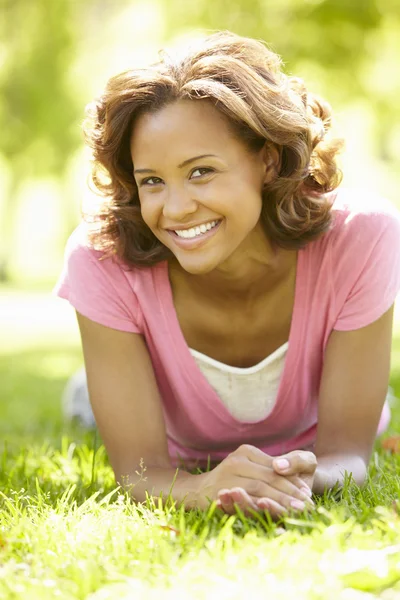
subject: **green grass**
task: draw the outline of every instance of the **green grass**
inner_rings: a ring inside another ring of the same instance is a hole
[[[212,505],[207,512],[193,511],[186,513],[169,503],[164,510],[149,500],[146,506],[137,506],[116,486],[104,449],[96,433],[64,426],[61,418],[60,395],[67,376],[81,364],[81,352],[77,345],[62,343],[54,333],[46,333],[35,345],[14,344],[11,352],[3,339],[0,347],[0,598],[117,600],[134,599],[208,599],[228,600],[241,598],[366,600],[377,597],[389,600],[400,597],[400,457],[383,452],[377,440],[370,467],[368,484],[361,490],[349,480],[342,492],[334,491],[316,500],[316,510],[309,514],[291,514],[275,524],[266,513],[247,519],[240,513],[230,518]],[[394,338],[391,384],[400,397],[400,335]],[[390,433],[400,431],[400,405],[395,405]]]

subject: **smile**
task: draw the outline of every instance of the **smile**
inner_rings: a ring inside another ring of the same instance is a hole
[[[209,222],[196,227],[185,230],[175,230],[174,233],[180,237],[187,239],[188,238],[193,238],[202,235],[217,225],[219,221],[214,220],[214,221]]]
[[[214,236],[218,230],[223,220],[215,220],[187,230],[168,230],[169,235],[173,238],[175,244],[183,249],[194,249],[206,243],[208,239]]]

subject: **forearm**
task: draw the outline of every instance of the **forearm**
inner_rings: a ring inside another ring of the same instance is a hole
[[[154,497],[158,503],[158,498],[162,496],[163,505],[169,496],[179,505],[183,502],[186,508],[206,508],[206,499],[202,497],[200,491],[201,475],[193,475],[183,470],[165,467],[146,467],[140,476],[136,472],[121,476],[116,476],[117,483],[130,492],[132,499],[137,502],[144,502],[146,499],[146,491],[149,496]]]
[[[345,472],[351,473],[356,484],[360,486],[364,484],[367,472],[367,467],[364,460],[359,455],[339,454],[333,454],[335,455],[317,456],[318,465],[316,471],[312,491],[316,494],[323,494],[325,489],[332,489],[337,482],[341,488],[345,478]]]

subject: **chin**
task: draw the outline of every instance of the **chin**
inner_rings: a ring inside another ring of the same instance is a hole
[[[180,265],[183,270],[192,275],[205,275],[213,271],[218,265],[216,261],[198,260],[181,260],[177,255],[176,258]]]

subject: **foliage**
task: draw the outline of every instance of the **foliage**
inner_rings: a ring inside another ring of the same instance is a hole
[[[230,517],[212,504],[207,511],[184,511],[170,500],[164,509],[150,498],[142,505],[133,504],[126,493],[113,486],[112,471],[106,460],[103,446],[97,447],[95,438],[88,436],[78,442],[64,434],[60,443],[51,444],[38,441],[30,447],[14,445],[3,447],[0,463],[0,558],[1,562],[0,595],[6,600],[23,594],[29,598],[45,599],[50,598],[104,600],[108,599],[189,597],[197,599],[259,597],[336,600],[388,598],[387,591],[400,592],[400,521],[398,505],[400,458],[393,459],[378,449],[371,466],[369,483],[362,491],[348,480],[342,493],[328,493],[316,500],[316,509],[311,513],[292,513],[273,523],[266,512],[247,519],[238,508],[236,515]]]
[[[6,600],[22,596],[33,600],[74,599],[104,600],[140,598],[161,599],[181,598],[228,600],[262,598],[309,600],[394,600],[400,593],[400,456],[384,452],[379,441],[375,445],[366,486],[361,490],[348,477],[342,492],[333,490],[315,499],[316,508],[311,512],[289,514],[276,523],[265,512],[247,518],[238,510],[236,515],[228,516],[211,504],[207,511],[184,511],[170,499],[164,509],[149,498],[142,506],[132,503],[127,494],[115,486],[112,470],[98,434],[62,424],[59,398],[66,378],[80,363],[81,355],[77,347],[61,343],[59,335],[50,328],[32,347],[24,347],[23,339],[11,352],[6,340],[0,340],[0,372],[1,392],[0,417],[0,597]],[[398,396],[400,391],[400,339],[397,335],[394,342],[391,382]],[[397,403],[393,408],[392,428],[398,429],[400,407]]]
[[[18,209],[28,196],[39,206],[39,199],[26,193],[34,179],[56,177],[60,192],[55,196],[61,228],[66,236],[75,227],[84,184],[82,171],[74,161],[82,144],[81,124],[85,104],[98,93],[111,73],[128,67],[140,57],[146,62],[149,51],[171,44],[177,38],[191,37],[204,30],[228,29],[243,35],[263,39],[283,57],[286,71],[303,77],[311,90],[328,97],[336,112],[342,113],[355,103],[365,123],[368,138],[374,137],[373,158],[384,163],[381,170],[370,168],[381,181],[380,192],[390,196],[396,190],[400,151],[399,103],[400,73],[397,65],[400,54],[400,14],[395,0],[283,0],[238,0],[234,2],[203,0],[185,3],[183,10],[181,0],[122,0],[115,4],[107,0],[86,0],[80,3],[69,0],[33,0],[0,0],[0,214],[0,280],[5,280],[20,269],[13,264],[25,251],[14,247],[20,226]],[[39,262],[46,263],[44,251],[35,268],[40,272]],[[19,263],[27,271],[27,262],[19,258]],[[49,238],[50,251],[54,250],[55,241]],[[362,171],[357,180],[362,184]]]
[[[400,48],[392,34],[398,30],[400,17],[394,0],[315,0],[299,1],[244,0],[212,2],[207,0],[186,3],[183,11],[180,0],[158,0],[157,6],[165,21],[164,28],[170,39],[186,31],[195,32],[201,29],[229,29],[243,35],[264,39],[280,54],[291,72],[314,69],[322,90],[330,89],[343,105],[358,96],[367,96],[377,109],[383,106],[392,115],[398,111],[396,100],[400,83],[396,77],[397,60],[393,60],[392,78],[386,76],[384,89],[377,85],[371,90],[371,72],[384,51],[398,55]],[[88,0],[77,9],[72,0],[36,0],[30,3],[23,0],[0,0],[0,33],[2,62],[0,66],[0,124],[2,132],[0,151],[26,175],[62,171],[66,159],[80,142],[79,122],[84,111],[79,94],[80,82],[70,79],[70,72],[76,60],[77,49],[86,53],[92,50],[81,43],[88,28],[107,21],[107,17],[123,8],[124,2],[112,7],[104,0]]]
[[[1,151],[24,177],[52,172],[61,172],[70,152],[78,145],[79,133],[76,123],[81,110],[76,101],[73,92],[67,85],[66,74],[73,59],[76,40],[71,25],[71,2],[67,0],[26,2],[22,0],[2,0],[0,20],[0,38],[2,42],[3,63],[0,73],[1,101],[0,105]]]
[[[196,23],[206,28],[228,29],[240,34],[265,40],[273,45],[274,48],[290,66],[305,60],[318,63],[333,71],[340,70],[347,76],[350,87],[349,93],[356,91],[359,84],[356,74],[362,62],[371,60],[373,54],[366,44],[368,35],[382,26],[383,14],[376,0],[323,0],[299,2],[295,0],[283,0],[279,3],[268,0],[238,0],[233,4],[226,0],[214,4],[208,0],[199,0],[195,3],[190,3],[186,11],[178,11],[179,2],[175,0],[175,9],[167,11],[176,29],[195,27]],[[352,67],[351,74],[348,68],[350,62]]]

